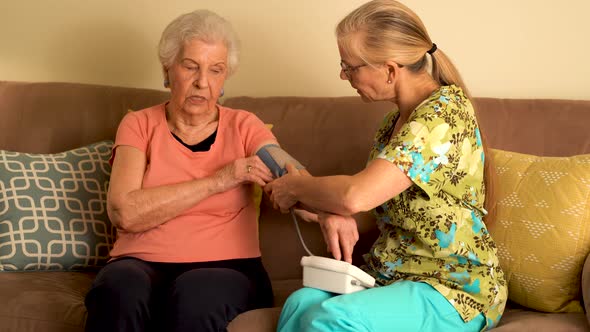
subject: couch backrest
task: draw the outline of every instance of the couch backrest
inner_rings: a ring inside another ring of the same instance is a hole
[[[363,168],[367,160],[368,148],[372,143],[373,136],[385,114],[392,110],[392,104],[384,102],[368,104],[355,97],[326,98],[316,97],[273,97],[265,98],[237,97],[225,100],[224,105],[230,107],[248,110],[254,113],[265,122],[273,125],[273,131],[283,148],[295,157],[315,174],[320,175],[336,174],[340,173],[349,174],[355,173]]]
[[[67,83],[25,83],[0,81],[0,149],[36,153],[54,153],[106,139],[113,139],[119,122],[128,109],[140,109],[160,103],[168,98],[168,92],[154,90]],[[385,113],[392,109],[392,103],[364,103],[357,97],[321,98],[295,97],[277,97],[261,98],[235,97],[223,101],[226,106],[252,111],[264,121],[274,125],[273,131],[285,149],[302,162],[314,175],[353,174],[364,167],[374,133]],[[587,127],[590,122],[590,101],[548,100],[521,100],[477,98],[482,129],[492,147],[532,154],[563,156],[590,152],[590,138]],[[301,278],[299,259],[304,253],[290,218],[273,210],[265,198],[261,206],[262,214],[260,228],[262,250],[266,266],[273,279]],[[308,246],[316,254],[325,254],[326,250],[318,226],[313,224],[301,224],[302,230]],[[355,251],[357,263],[361,255],[371,243],[373,236],[365,236]]]
[[[496,148],[530,154],[545,156],[567,156],[590,153],[590,101],[545,99],[511,99],[477,98],[475,103],[477,107],[483,133],[487,136],[489,146]]]
[[[167,100],[169,92],[153,90],[68,83],[36,83],[0,81],[0,149],[34,153],[54,153],[64,151],[102,140],[114,138],[119,121],[128,109],[141,109]]]

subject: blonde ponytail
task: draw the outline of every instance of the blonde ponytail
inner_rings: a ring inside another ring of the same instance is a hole
[[[449,85],[453,84],[459,86],[463,91],[468,98],[471,99],[471,95],[460,74],[452,62],[442,50],[438,49],[431,54],[432,62],[432,76],[435,81],[441,85]]]

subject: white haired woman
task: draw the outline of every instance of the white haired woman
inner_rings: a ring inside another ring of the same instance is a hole
[[[386,116],[376,135],[366,168],[357,174],[326,177],[298,176],[296,169],[264,187],[277,207],[286,211],[298,201],[310,208],[335,214],[320,213],[308,218],[319,222],[333,255],[351,262],[351,254],[358,237],[357,226],[351,215],[371,209],[381,234],[365,256],[366,265],[362,267],[375,278],[379,287],[339,296],[316,289],[304,288],[291,295],[283,307],[278,330],[282,332],[317,331],[480,331],[498,325],[507,299],[507,286],[498,260],[496,247],[482,219],[491,205],[489,161],[484,162],[485,151],[475,111],[460,75],[448,58],[432,41],[419,17],[403,4],[393,0],[374,0],[364,4],[344,18],[337,27],[336,32],[341,59],[340,79],[348,80],[365,101],[388,100],[398,107]]]
[[[268,276],[261,262],[256,215],[251,193],[253,182],[263,186],[272,179],[272,174],[256,155],[258,149],[267,144],[277,144],[276,139],[262,121],[249,112],[227,108],[218,104],[226,78],[235,71],[238,59],[238,40],[230,24],[214,12],[199,10],[178,17],[167,26],[162,35],[159,46],[159,55],[164,74],[164,86],[170,88],[171,96],[169,102],[127,114],[119,125],[111,159],[112,170],[107,201],[109,217],[118,230],[118,237],[110,254],[113,258],[98,274],[86,298],[88,313],[86,331],[222,331],[235,316],[249,309],[272,306],[272,291]]]

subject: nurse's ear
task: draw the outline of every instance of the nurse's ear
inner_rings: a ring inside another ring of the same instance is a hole
[[[399,64],[393,61],[389,60],[390,61],[385,62],[386,77],[386,82],[389,84],[394,84],[396,79],[399,75],[401,68],[403,68],[403,65],[399,65]]]

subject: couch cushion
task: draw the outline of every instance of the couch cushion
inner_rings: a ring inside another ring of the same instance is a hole
[[[498,326],[491,331],[497,332],[521,332],[525,331],[538,332],[554,332],[558,331],[579,332],[588,332],[590,328],[585,318],[584,314],[578,313],[543,313],[520,309],[516,309],[512,310],[508,309],[505,312]]]
[[[33,331],[56,332],[83,331],[86,317],[86,309],[84,305],[84,298],[95,276],[95,273],[67,272],[16,272],[14,273],[0,273],[0,294],[2,294],[2,306],[0,306],[0,331],[17,331],[22,332]]]
[[[529,308],[547,312],[582,312],[580,288],[582,268],[586,257],[590,251],[590,154],[571,157],[541,157],[498,150],[492,150],[492,157],[497,170],[496,189],[497,213],[496,220],[489,229],[498,247],[498,254],[509,285],[509,298],[513,301]]]
[[[58,154],[29,154],[0,150],[0,271],[35,270],[79,270],[98,267],[104,265],[108,259],[110,249],[115,239],[115,228],[111,225],[106,212],[106,194],[110,171],[108,160],[111,154],[112,141],[104,141]]]
[[[253,310],[238,315],[228,326],[227,331],[230,332],[275,332],[277,324],[281,311],[281,307],[275,307],[273,308],[269,308]]]

